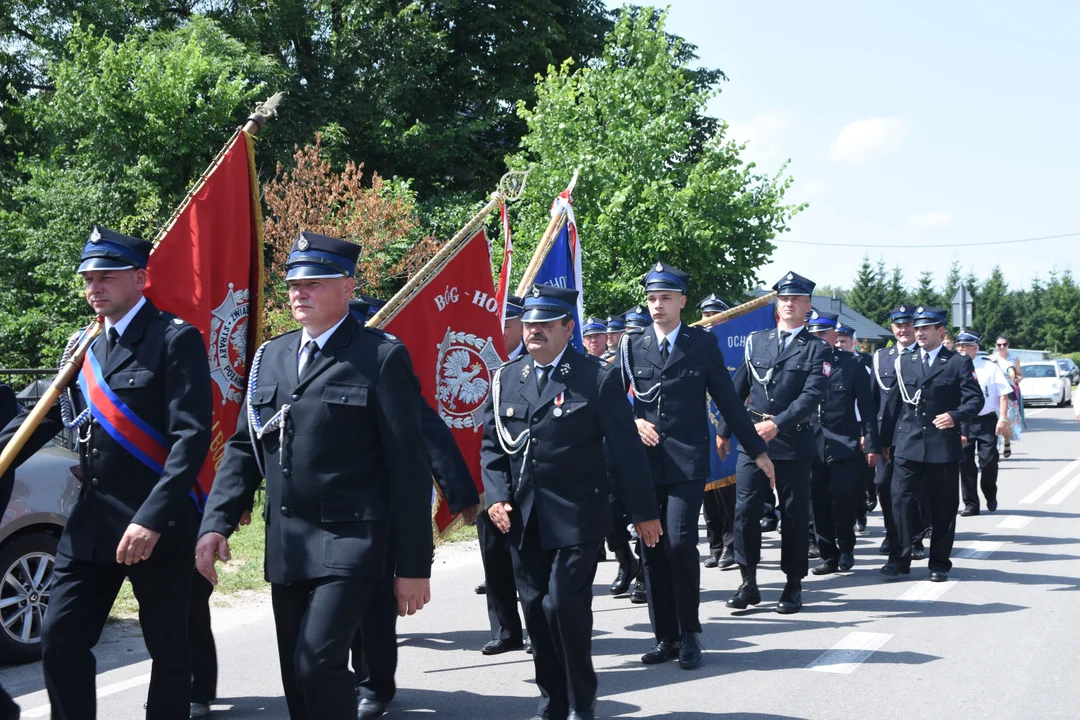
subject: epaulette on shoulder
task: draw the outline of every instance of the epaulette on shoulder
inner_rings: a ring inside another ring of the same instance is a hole
[[[275,336],[269,339],[268,343],[273,343],[280,340],[288,338],[303,331],[300,329],[296,329]]]
[[[159,308],[158,313],[159,318],[166,322],[171,328],[178,329],[188,325],[183,319],[175,315]]]
[[[364,326],[364,329],[380,338],[397,343],[403,342],[396,336],[378,328],[368,326]]]
[[[605,368],[610,368],[614,366],[608,361],[592,355],[584,354],[583,357],[585,361],[593,364],[600,367]]]
[[[636,335],[644,333],[646,328],[640,327],[635,327],[631,328],[626,328],[625,333],[632,335]]]

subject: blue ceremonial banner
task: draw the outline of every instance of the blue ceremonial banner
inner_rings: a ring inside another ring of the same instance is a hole
[[[553,203],[552,212],[566,212],[567,218],[535,277],[534,285],[550,285],[558,287],[578,290],[578,299],[573,318],[575,322],[574,334],[571,343],[579,351],[584,352],[581,330],[581,319],[583,315],[583,302],[580,247],[574,215],[564,193]]]
[[[748,335],[752,332],[775,327],[774,307],[770,304],[715,326],[710,330],[716,337],[723,354],[726,366],[732,374],[744,360],[745,345]],[[715,404],[709,399],[708,404],[711,458],[711,470],[708,489],[726,486],[734,483],[738,446],[737,439],[733,436],[731,440],[731,451],[726,460],[721,461],[716,450],[716,428],[719,421],[719,412]]]

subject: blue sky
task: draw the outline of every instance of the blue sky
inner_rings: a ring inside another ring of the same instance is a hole
[[[1056,270],[1080,270],[1080,237],[986,247],[952,248],[940,246],[1080,233],[1080,92],[1080,51],[1075,34],[1080,25],[1080,3],[930,2],[903,3],[673,0],[667,29],[697,45],[701,65],[722,69],[728,77],[709,112],[728,121],[732,137],[749,142],[744,156],[774,174],[786,159],[795,182],[788,198],[811,205],[793,220],[791,232],[779,236],[772,263],[758,271],[766,285],[793,269],[823,285],[850,286],[864,255],[902,266],[909,286],[923,269],[931,269],[940,285],[953,258],[982,278],[997,264],[1013,288]],[[853,247],[819,247],[795,242],[830,242]]]

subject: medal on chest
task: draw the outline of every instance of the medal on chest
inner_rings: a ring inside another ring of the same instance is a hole
[[[555,406],[552,412],[553,416],[557,418],[561,417],[564,413],[562,406],[564,399],[564,392],[561,392],[555,397],[554,402]]]

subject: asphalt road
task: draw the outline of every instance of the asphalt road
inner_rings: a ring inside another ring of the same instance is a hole
[[[1001,467],[999,511],[959,520],[953,570],[948,584],[927,583],[925,561],[915,566],[909,579],[883,583],[877,549],[883,536],[880,511],[870,515],[870,535],[859,539],[853,572],[806,580],[803,613],[781,617],[773,611],[784,582],[778,568],[778,535],[769,534],[760,574],[764,603],[756,609],[733,613],[723,605],[738,584],[737,571],[702,570],[702,609],[706,654],[700,669],[682,672],[674,663],[647,669],[637,658],[652,645],[646,608],[609,596],[606,589],[617,569],[613,561],[600,565],[595,588],[594,658],[600,676],[599,716],[723,720],[867,718],[878,720],[938,717],[953,720],[1080,718],[1080,684],[1074,680],[1080,637],[1080,561],[1076,520],[1080,510],[1080,429],[1069,409],[1032,411],[1029,431]],[[536,694],[530,657],[521,652],[486,658],[476,651],[488,638],[484,598],[472,593],[483,574],[476,549],[459,546],[440,551],[433,577],[433,603],[419,615],[400,621],[399,693],[386,718],[525,719],[534,715]],[[263,598],[215,611],[221,677],[215,718],[286,718],[269,609]],[[150,669],[136,626],[110,626],[99,648],[99,718],[122,720],[141,718]],[[38,665],[4,668],[0,680],[20,701],[24,718],[49,717]]]

